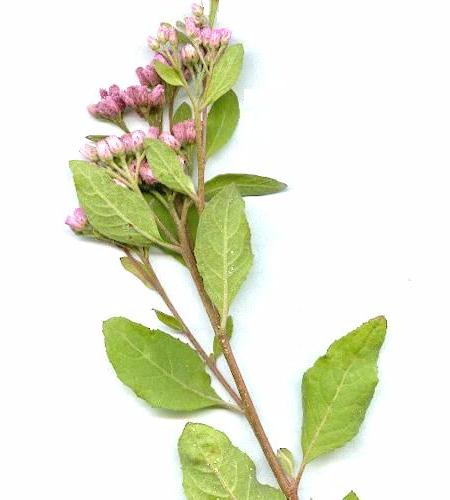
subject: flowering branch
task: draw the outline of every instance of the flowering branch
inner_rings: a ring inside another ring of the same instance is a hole
[[[162,22],[156,36],[148,39],[150,48],[155,52],[151,63],[135,70],[139,83],[122,90],[116,85],[100,90],[100,101],[87,108],[92,116],[101,121],[111,122],[122,130],[121,135],[91,135],[81,151],[87,161],[73,160],[71,166],[80,205],[65,221],[77,235],[109,243],[123,250],[122,266],[159,295],[170,313],[156,311],[157,317],[170,332],[149,329],[122,317],[108,319],[103,329],[108,357],[120,379],[153,407],[186,412],[216,407],[240,412],[247,420],[274,475],[278,488],[258,483],[252,461],[222,433],[210,427],[191,423],[186,426],[179,440],[179,453],[183,470],[185,495],[190,500],[202,498],[298,500],[298,488],[308,464],[316,458],[345,444],[357,434],[377,384],[377,359],[387,329],[384,317],[375,318],[338,340],[303,376],[302,392],[304,415],[302,434],[303,458],[297,472],[293,453],[285,448],[275,449],[269,440],[232,348],[233,321],[229,311],[251,268],[253,258],[250,233],[243,197],[267,195],[282,191],[286,186],[275,179],[247,174],[225,174],[206,180],[206,161],[231,139],[239,120],[239,101],[232,89],[241,72],[244,52],[241,44],[231,44],[231,30],[214,27],[220,0],[212,0],[208,17],[201,5],[193,4],[191,15],[175,26]],[[212,353],[208,354],[181,317],[153,268],[153,250],[155,246],[187,268],[212,328]],[[130,131],[126,122],[129,113],[135,113],[145,124],[141,130]],[[234,402],[225,402],[212,388],[210,373]],[[223,354],[232,381],[218,368],[216,360]],[[192,177],[196,166],[197,189]],[[357,498],[353,492],[346,499]]]

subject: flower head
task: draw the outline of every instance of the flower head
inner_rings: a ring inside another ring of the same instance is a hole
[[[196,40],[200,39],[201,34],[201,30],[200,29],[197,25],[196,19],[192,17],[186,17],[185,20],[185,25],[186,33],[188,37],[193,39]]]
[[[196,132],[194,122],[193,120],[187,120],[182,122],[175,124],[172,128],[173,135],[179,143],[183,145],[186,144],[191,144],[195,142],[196,138]]]
[[[144,160],[141,164],[140,166],[139,173],[142,180],[145,184],[147,184],[151,185],[157,183],[157,179],[155,178],[152,170],[150,166],[147,161]]]
[[[192,44],[185,44],[181,49],[180,53],[182,62],[187,65],[198,62],[199,56],[196,49],[195,48]]]
[[[80,150],[80,153],[87,159],[93,162],[97,161],[98,157],[97,150],[95,146],[91,144],[84,144]]]
[[[66,218],[65,222],[73,231],[78,232],[82,231],[86,226],[88,222],[86,212],[81,208],[76,208],[73,213]]]
[[[123,100],[127,106],[135,110],[142,117],[147,118],[150,111],[153,108],[161,107],[164,103],[165,99],[165,90],[163,85],[159,84],[151,90],[146,86],[131,86],[121,93]]]
[[[109,90],[103,89],[100,90],[100,95],[101,99],[98,103],[90,105],[88,108],[89,112],[96,118],[112,121],[116,121],[121,119],[124,110],[126,106],[122,98],[120,88],[116,85],[112,85]]]
[[[160,134],[159,139],[165,144],[169,147],[176,151],[180,149],[181,145],[179,141],[171,134],[167,132],[164,132]]]
[[[116,136],[110,136],[105,139],[105,140],[109,148],[109,149],[114,156],[124,154],[125,150],[124,146],[120,138]]]
[[[144,67],[139,67],[135,70],[138,77],[139,81],[142,86],[147,86],[154,87],[161,83],[161,80],[153,65],[148,65]]]
[[[158,127],[151,126],[147,131],[145,134],[145,137],[151,139],[158,139],[159,135],[160,135],[160,131]]]
[[[113,159],[113,154],[109,147],[108,143],[105,138],[104,140],[99,141],[96,145],[96,149],[97,153],[99,159],[103,161],[109,161]]]

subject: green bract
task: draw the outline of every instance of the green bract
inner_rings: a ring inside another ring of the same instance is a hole
[[[317,361],[314,366],[305,373],[302,386],[304,419],[302,434],[302,445],[305,464],[319,456],[328,453],[344,445],[357,434],[362,423],[378,382],[377,369],[377,359],[386,334],[386,320],[382,316],[371,320],[331,345],[326,354]]]
[[[208,106],[225,94],[231,89],[238,79],[243,65],[244,49],[242,44],[237,44],[228,47],[223,54],[214,68],[210,81],[207,85],[203,99],[203,106]]]
[[[259,483],[256,479],[255,466],[248,456],[232,444],[226,435],[206,425],[189,423],[185,428],[179,440],[179,453],[183,471],[183,486],[187,500],[211,500],[215,499],[244,500],[284,500],[284,496],[279,490]]]
[[[183,327],[179,321],[174,317],[161,311],[154,309],[155,313],[158,319],[164,324],[170,328],[178,332],[182,332],[183,331]]]
[[[153,407],[179,411],[186,411],[225,405],[210,385],[210,377],[206,374],[203,363],[199,357],[192,348],[180,341],[158,330],[152,330],[123,318],[118,317],[110,319],[104,323],[103,329],[108,357],[116,372],[119,379]]]
[[[177,71],[173,68],[157,60],[153,60],[153,64],[158,74],[164,81],[173,86],[182,86],[183,82],[180,76]]]
[[[359,500],[358,496],[357,496],[353,491],[349,493],[343,500]]]
[[[231,303],[244,281],[251,267],[253,259],[250,242],[250,232],[245,213],[245,207],[242,198],[234,185],[230,185],[218,193],[207,205],[200,218],[197,233],[195,251],[198,267],[203,279],[207,293],[217,308],[223,321],[227,318]]]
[[[99,233],[115,241],[134,246],[148,246],[161,240],[155,220],[151,211],[143,196],[123,187],[115,185],[106,170],[84,161],[71,161],[70,165],[73,173],[75,185],[80,203],[86,212],[90,223]]]

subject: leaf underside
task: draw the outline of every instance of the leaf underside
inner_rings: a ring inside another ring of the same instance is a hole
[[[278,193],[286,189],[287,185],[272,178],[249,174],[224,174],[215,177],[205,183],[205,195],[208,200],[214,197],[222,189],[230,184],[234,184],[242,196],[260,196]]]

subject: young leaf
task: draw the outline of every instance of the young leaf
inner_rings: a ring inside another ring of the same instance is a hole
[[[173,86],[182,86],[183,82],[177,71],[172,67],[165,64],[157,60],[153,60],[153,64],[159,76],[167,83]]]
[[[120,261],[124,269],[132,274],[140,280],[147,288],[151,289],[153,288],[150,284],[148,280],[145,276],[145,272],[141,264],[134,261],[130,258],[126,256],[120,258]]]
[[[188,103],[187,102],[183,102],[178,108],[175,113],[173,117],[173,124],[175,124],[188,120],[192,119],[192,110]]]
[[[343,500],[359,500],[358,496],[357,496],[353,491],[349,493]]]
[[[232,45],[227,48],[215,66],[213,70],[211,78],[207,86],[203,100],[203,106],[208,106],[225,94],[231,89],[238,79],[242,68],[244,54],[244,50],[242,44],[235,44],[237,45]]]
[[[161,240],[159,232],[153,215],[148,205],[142,196],[128,189],[115,185],[105,170],[90,163],[82,161],[71,161],[70,165],[73,173],[75,185],[80,203],[86,212],[90,223],[99,233],[115,241],[135,246],[148,246]]]
[[[145,141],[145,149],[148,162],[151,164],[152,170],[157,180],[166,186],[175,191],[192,196],[195,192],[194,186],[191,178],[185,174],[176,153],[169,147],[160,141],[151,139]]]
[[[170,328],[178,332],[182,332],[183,328],[179,321],[174,317],[161,311],[154,309],[154,311],[158,319],[164,324]]]
[[[362,423],[378,382],[377,369],[377,359],[386,334],[386,321],[384,317],[376,317],[332,344],[325,355],[318,359],[314,366],[305,373],[302,384],[304,416],[302,435],[302,445],[305,463],[309,463],[317,457],[330,452],[344,445],[357,434]]]
[[[99,141],[104,139],[109,136],[103,135],[89,135],[85,138],[93,142],[99,142]]]
[[[219,340],[217,336],[214,337],[213,346],[213,355],[216,360],[220,357],[223,353],[222,347]],[[230,315],[227,319],[226,326],[226,335],[230,340],[233,334],[233,320],[231,316]]]
[[[239,193],[233,184],[224,189],[209,202],[200,217],[197,233],[195,252],[199,270],[204,282],[208,294],[220,313],[222,319],[227,318],[230,305],[244,281],[250,269],[253,258],[250,243],[250,232],[245,213],[244,203]]]
[[[116,317],[110,319],[104,323],[103,330],[108,357],[116,372],[119,379],[153,407],[179,411],[187,411],[216,406],[225,406],[225,404],[211,387],[209,375],[205,372],[204,363],[192,348],[169,335],[158,330],[152,330],[123,318]]]
[[[222,148],[231,138],[238,124],[240,112],[238,98],[234,92],[230,90],[213,104],[208,116],[206,135],[206,154],[208,158]]]
[[[280,463],[280,464],[284,471],[288,476],[293,478],[295,475],[295,461],[294,457],[292,453],[289,449],[285,448],[280,448],[277,452],[277,457]]]
[[[259,196],[277,193],[283,191],[288,185],[271,178],[248,174],[224,174],[215,177],[205,183],[205,195],[208,200],[217,194],[223,188],[231,184],[235,184],[242,197],[243,196]]]
[[[257,482],[254,464],[247,455],[233,445],[226,435],[206,425],[188,423],[185,428],[180,438],[178,447],[183,473],[183,487],[187,500],[211,500],[215,499],[228,500],[282,500],[286,498],[278,489]]]

